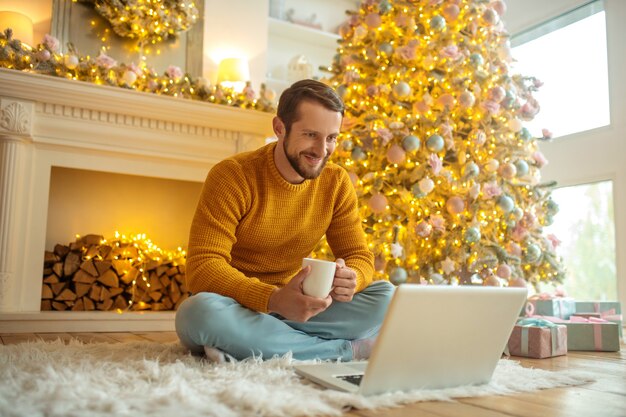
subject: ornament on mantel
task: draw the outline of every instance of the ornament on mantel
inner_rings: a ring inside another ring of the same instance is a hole
[[[288,81],[291,83],[301,80],[306,79],[310,79],[313,74],[313,67],[309,60],[306,56],[300,54],[295,56],[289,61],[288,68]]]

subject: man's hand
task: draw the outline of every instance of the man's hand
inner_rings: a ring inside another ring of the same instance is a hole
[[[307,296],[302,291],[302,282],[311,273],[311,267],[307,266],[296,275],[283,287],[275,290],[270,297],[268,304],[268,311],[279,314],[286,319],[301,322],[306,322],[312,317],[320,313],[328,308],[333,301],[330,295],[324,299]]]
[[[333,282],[333,289],[329,295],[336,301],[343,302],[347,302],[351,301],[356,291],[357,281],[357,276],[354,270],[346,266],[345,261],[341,258],[337,258],[335,261],[337,265],[335,274],[335,278]]]

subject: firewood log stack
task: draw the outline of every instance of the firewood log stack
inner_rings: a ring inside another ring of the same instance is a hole
[[[112,310],[122,311],[129,310],[175,310],[190,295],[185,282],[185,256],[173,258],[155,252],[154,247],[149,249],[137,241],[118,239],[109,242],[104,240],[102,236],[90,234],[79,238],[68,245],[57,244],[52,252],[45,251],[41,310],[67,310],[78,311],[99,310],[103,311]]]

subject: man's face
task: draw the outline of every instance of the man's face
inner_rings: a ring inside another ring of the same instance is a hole
[[[335,149],[337,137],[340,131],[342,117],[340,113],[327,109],[318,103],[306,101],[299,104],[299,120],[293,123],[288,136],[284,137],[283,143],[284,151],[291,166],[296,173],[304,179],[313,179],[318,177],[322,171],[328,159]]]

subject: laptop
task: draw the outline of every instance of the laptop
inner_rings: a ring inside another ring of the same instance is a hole
[[[329,388],[366,395],[418,389],[437,389],[472,384],[488,383],[504,350],[527,295],[526,288],[473,287],[469,286],[434,286],[414,284],[402,284],[397,288],[389,306],[369,361],[342,362],[329,362],[294,365],[295,371],[300,375]]]

